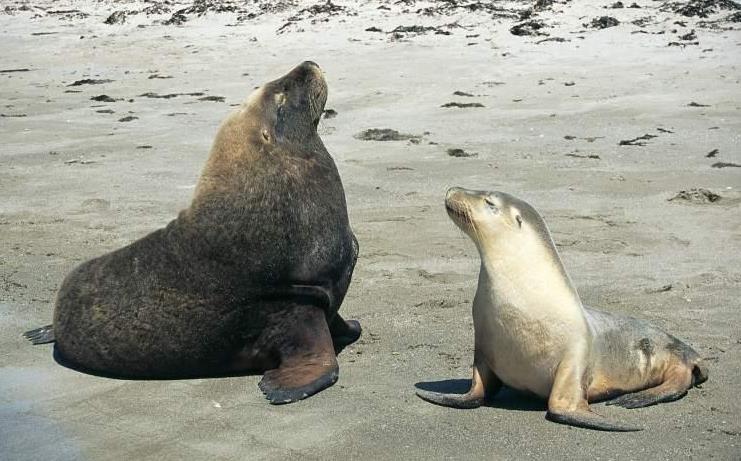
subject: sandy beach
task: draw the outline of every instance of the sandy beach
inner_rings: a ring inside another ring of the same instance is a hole
[[[741,6],[729,0],[512,2],[440,1],[81,1],[0,1],[0,443],[0,460],[341,459],[740,459],[741,451],[741,139]],[[343,178],[351,222],[360,244],[360,256],[341,313],[363,324],[363,337],[341,354],[338,384],[296,405],[270,406],[257,387],[260,376],[164,381],[113,380],[79,373],[54,363],[50,346],[31,346],[20,334],[51,321],[55,294],[66,274],[80,262],[125,245],[170,222],[189,202],[219,123],[257,86],[310,58],[324,69],[330,93],[319,131]],[[466,390],[473,353],[472,303],[480,260],[472,242],[449,221],[442,203],[448,186],[506,191],[527,200],[542,213],[584,304],[649,320],[692,345],[707,361],[711,378],[678,402],[633,410],[594,404],[602,415],[646,428],[643,432],[616,434],[573,428],[545,421],[545,402],[506,390],[482,409],[458,410],[431,405],[414,396],[416,383]]]

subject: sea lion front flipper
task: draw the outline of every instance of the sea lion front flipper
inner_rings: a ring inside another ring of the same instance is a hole
[[[612,421],[592,411],[589,407],[586,397],[586,391],[582,385],[584,371],[582,367],[575,365],[584,361],[575,358],[570,361],[566,360],[558,366],[554,381],[548,401],[548,410],[545,418],[557,423],[597,430],[622,432],[639,431],[644,429],[638,427],[626,425]]]
[[[321,309],[313,306],[299,306],[294,310],[290,324],[280,325],[288,331],[281,332],[281,337],[275,347],[277,353],[280,357],[280,367],[265,372],[259,386],[271,404],[282,404],[294,402],[315,394],[337,382],[339,369],[332,340],[324,313]]]
[[[475,355],[474,364],[472,368],[472,375],[471,386],[468,392],[463,394],[442,393],[420,389],[416,391],[417,396],[428,402],[443,406],[462,409],[468,409],[477,408],[483,405],[487,396],[492,397],[501,389],[502,383],[484,362],[477,352]]]
[[[51,343],[55,342],[55,338],[54,334],[53,325],[48,325],[43,327],[42,327],[31,330],[24,333],[23,336],[30,341],[33,345],[37,345]]]

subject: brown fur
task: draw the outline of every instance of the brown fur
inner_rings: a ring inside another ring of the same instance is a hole
[[[344,192],[336,166],[315,130],[326,100],[327,86],[319,67],[306,61],[281,78],[262,86],[220,126],[190,206],[168,225],[123,248],[82,264],[65,279],[59,292],[54,315],[53,331],[59,356],[68,364],[105,375],[153,378],[209,375],[250,370],[261,371],[279,368],[283,377],[292,374],[285,366],[291,362],[295,375],[281,383],[300,383],[302,397],[322,389],[305,386],[317,380],[324,388],[335,381],[320,377],[336,374],[336,365],[313,367],[310,359],[301,364],[299,357],[332,355],[361,334],[358,323],[346,323],[337,313],[348,287],[359,249],[348,221]],[[280,403],[296,397],[283,392]]]

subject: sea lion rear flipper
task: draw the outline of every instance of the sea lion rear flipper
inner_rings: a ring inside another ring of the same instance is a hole
[[[584,369],[578,364],[585,362],[582,357],[576,356],[564,361],[558,367],[548,401],[548,410],[545,418],[557,423],[597,430],[625,432],[644,430],[641,428],[612,421],[592,411],[589,407],[586,397],[586,391],[583,387],[583,381]]]
[[[484,362],[477,352],[475,355],[474,364],[472,370],[472,375],[471,386],[468,392],[464,394],[441,393],[422,389],[417,389],[416,393],[418,397],[428,402],[443,406],[462,409],[468,409],[477,408],[483,405],[487,396],[491,397],[498,392],[501,387],[502,383]]]
[[[46,326],[38,328],[28,331],[23,334],[24,337],[29,340],[32,344],[37,345],[51,343],[55,342],[55,338],[54,334],[53,325],[46,325]]]
[[[693,382],[692,369],[684,364],[678,364],[667,371],[665,381],[657,386],[637,392],[623,395],[611,400],[607,402],[607,405],[615,405],[630,409],[639,408],[665,402],[669,402],[677,400],[686,395]]]
[[[347,346],[355,342],[360,338],[362,330],[360,323],[355,320],[346,321],[337,313],[329,326],[330,332],[334,345],[335,353],[338,354]]]
[[[546,415],[546,419],[550,421],[562,424],[590,429],[606,431],[625,432],[640,431],[644,429],[612,421],[588,409],[584,410],[566,411],[552,411],[549,409]]]
[[[271,404],[282,404],[294,402],[315,394],[337,382],[339,369],[336,359],[332,338],[323,311],[319,308],[311,306],[300,306],[295,311],[291,323],[283,327],[288,331],[283,331],[276,349],[280,359],[280,367],[265,372],[259,386]]]

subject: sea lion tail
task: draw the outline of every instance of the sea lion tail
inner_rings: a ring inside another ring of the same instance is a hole
[[[692,370],[692,386],[697,386],[707,381],[708,377],[708,369],[704,363],[700,360],[694,363]]]
[[[48,325],[43,327],[37,328],[23,333],[23,336],[30,341],[34,345],[44,344],[51,343],[55,342],[55,337],[54,332],[53,325]]]

